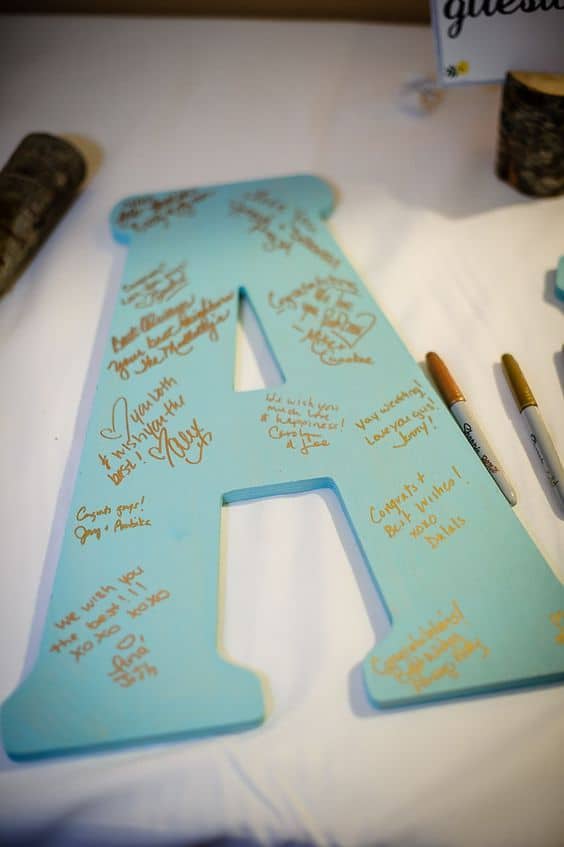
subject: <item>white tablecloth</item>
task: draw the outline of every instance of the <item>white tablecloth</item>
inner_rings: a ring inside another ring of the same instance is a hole
[[[562,581],[564,577],[564,523],[552,508],[527,452],[519,419],[498,365],[502,352],[513,351],[526,372],[562,455],[564,313],[553,293],[553,270],[564,249],[564,199],[524,199],[493,174],[500,89],[496,86],[450,89],[434,113],[418,117],[407,110],[400,91],[409,78],[434,72],[432,41],[429,29],[359,24],[17,17],[0,19],[0,160],[5,161],[22,136],[33,130],[74,134],[101,147],[102,162],[85,190],[13,290],[0,303],[0,538],[0,700],[12,691],[32,659],[54,574],[46,552],[73,440],[75,423],[107,291],[120,275],[125,253],[110,237],[106,216],[116,200],[131,193],[304,172],[328,178],[339,190],[340,204],[332,219],[333,232],[418,361],[432,348],[444,356],[470,399],[518,492],[517,513]],[[555,847],[564,843],[564,690],[562,686],[379,713],[366,700],[357,663],[388,627],[336,498],[326,492],[231,506],[225,510],[224,565],[226,570],[225,649],[237,661],[265,673],[271,712],[263,727],[247,733],[94,756],[21,765],[2,760],[0,771],[0,839],[35,830],[39,844],[93,845],[191,843],[223,833],[273,842],[292,839],[328,844]],[[241,387],[255,386],[266,363],[257,365],[242,342]]]

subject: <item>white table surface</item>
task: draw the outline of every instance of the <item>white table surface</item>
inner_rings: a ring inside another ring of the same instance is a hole
[[[112,205],[125,194],[303,172],[327,177],[339,190],[340,204],[331,221],[333,232],[418,362],[430,348],[442,353],[471,400],[519,493],[518,514],[560,579],[564,581],[564,521],[554,512],[526,451],[517,415],[498,365],[502,352],[513,351],[526,372],[560,452],[564,454],[563,308],[554,298],[552,272],[564,248],[564,199],[525,199],[493,176],[500,88],[496,86],[451,89],[433,114],[415,117],[402,106],[401,88],[410,77],[434,72],[432,41],[429,29],[365,24],[16,17],[0,19],[0,160],[4,162],[23,135],[35,130],[79,136],[102,150],[101,164],[83,193],[12,291],[0,301],[0,644],[0,701],[12,691],[32,659],[54,572],[46,552],[65,469],[73,459],[73,433],[107,291],[120,275],[125,253],[111,238],[106,218]],[[558,847],[564,843],[564,686],[380,713],[370,709],[361,684],[358,662],[386,629],[386,621],[333,495],[312,493],[232,506],[225,513],[226,608],[223,641],[232,658],[267,675],[270,713],[263,727],[245,734],[25,765],[0,760],[0,839],[34,829],[41,845],[190,844],[225,832],[270,843],[290,839],[349,845]],[[241,387],[255,387],[268,363],[256,364],[242,341]]]

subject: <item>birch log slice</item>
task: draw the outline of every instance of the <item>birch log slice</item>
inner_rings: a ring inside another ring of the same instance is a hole
[[[0,173],[0,296],[8,289],[68,208],[86,173],[86,164],[81,152],[64,139],[44,133],[31,133],[22,140]]]
[[[564,193],[564,75],[518,72],[509,72],[505,79],[501,111],[496,168],[497,176],[525,194],[541,197],[555,196]]]

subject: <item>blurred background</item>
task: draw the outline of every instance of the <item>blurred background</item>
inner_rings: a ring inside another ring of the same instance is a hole
[[[203,16],[282,18],[337,19],[387,21],[411,23],[425,23],[429,21],[429,0],[3,0],[2,12],[64,13]]]

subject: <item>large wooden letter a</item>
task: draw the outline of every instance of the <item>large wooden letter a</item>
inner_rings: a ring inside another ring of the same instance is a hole
[[[367,694],[375,706],[391,706],[564,678],[564,590],[323,224],[334,202],[326,183],[306,176],[146,195],[125,199],[112,212],[113,235],[129,248],[84,446],[41,645],[34,669],[1,708],[6,752],[20,758],[252,727],[263,719],[263,694],[256,674],[226,662],[217,651],[219,513],[223,502],[331,485],[337,492],[392,621],[391,634],[363,660]],[[286,380],[276,391],[233,391],[233,354],[239,292],[248,296]]]

